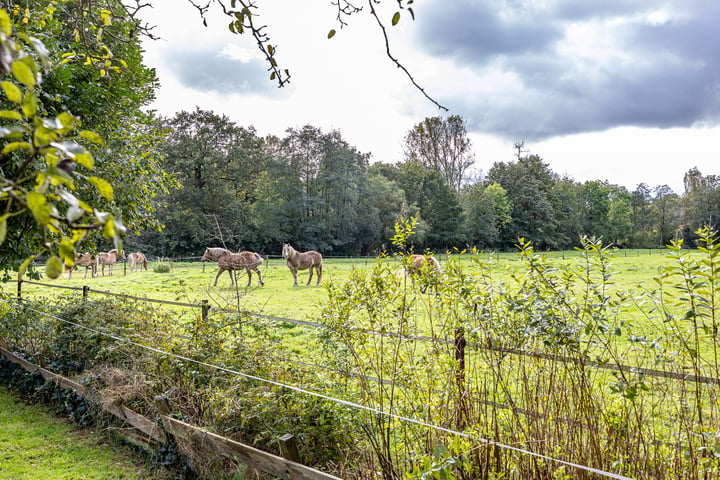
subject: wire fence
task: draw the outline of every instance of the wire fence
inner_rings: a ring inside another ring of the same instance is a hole
[[[720,385],[720,378],[658,369],[652,369],[618,363],[593,361],[589,359],[535,351],[530,351],[514,348],[464,341],[465,348],[469,348],[475,351],[484,351],[573,364],[596,369],[614,371],[632,371],[642,375],[673,380],[711,385]],[[177,306],[201,310],[205,322],[211,312],[219,312],[237,316],[241,318],[298,325],[322,331],[326,328],[322,323],[246,311],[215,307],[209,304],[208,300],[203,300],[200,304],[164,300],[123,294],[90,288],[86,286],[80,287],[62,286],[27,280],[18,280],[17,284],[18,300],[22,300],[21,292],[23,283],[50,288],[78,291],[82,292],[83,300],[87,300],[89,293],[104,295],[136,301]],[[443,344],[457,349],[458,338],[450,339],[446,338],[420,335],[410,335],[389,331],[379,331],[368,329],[360,329],[364,333],[384,337],[400,339],[406,341],[429,342]]]
[[[311,396],[337,404],[376,415],[384,416],[392,420],[415,425],[424,428],[467,439],[478,444],[486,445],[566,466],[602,477],[620,480],[631,480],[629,477],[589,466],[567,461],[523,448],[500,442],[472,433],[465,432],[429,423],[419,419],[397,414],[384,410],[317,392],[295,385],[285,383],[198,360],[138,343],[111,333],[88,327],[52,314],[30,307],[19,299],[18,303],[3,301],[14,307],[22,307],[41,315],[46,316],[55,320],[95,334],[108,337],[118,342],[144,349],[168,358],[172,358],[243,378],[278,387],[284,388],[298,393]],[[123,295],[126,298],[145,301],[145,299]],[[158,299],[157,303],[167,303]],[[424,339],[423,336],[416,339]]]

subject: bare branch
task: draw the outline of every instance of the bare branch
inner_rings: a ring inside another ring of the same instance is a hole
[[[409,72],[392,54],[390,50],[389,40],[387,34],[386,29],[379,17],[373,5],[373,0],[367,0],[370,7],[371,14],[376,20],[382,32],[385,44],[387,57],[399,68],[404,72],[411,82],[424,96],[441,110],[448,111],[448,108],[440,104],[426,93],[425,89],[420,86]]]

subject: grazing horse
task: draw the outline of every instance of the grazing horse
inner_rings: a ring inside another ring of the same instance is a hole
[[[310,285],[313,275],[313,269],[317,270],[317,280],[316,285],[320,284],[322,277],[322,256],[319,252],[311,250],[304,252],[297,252],[290,244],[283,244],[282,255],[286,260],[287,265],[294,277],[294,286],[298,286],[297,275],[298,270],[302,270],[309,269],[309,278],[306,285]]]
[[[117,249],[113,249],[108,252],[103,252],[99,253],[96,260],[97,262],[97,267],[101,267],[101,272],[104,277],[104,271],[106,264],[108,267],[109,273],[112,277],[113,268],[118,258],[125,260],[126,258],[125,254],[123,249],[119,253]]]
[[[91,270],[91,277],[95,278],[97,274],[97,265],[96,260],[91,253],[87,252],[81,255],[76,254],[74,261],[74,265],[83,266],[85,267],[85,274],[84,278],[88,277],[87,276],[87,271],[89,267]],[[68,273],[68,278],[71,279],[74,266],[66,266],[65,268]]]
[[[415,254],[410,257],[409,263],[405,266],[401,272],[406,276],[410,276],[413,284],[413,290],[415,286],[415,277],[417,277],[421,283],[420,292],[424,293],[428,285],[432,285],[436,295],[438,292],[437,282],[441,269],[439,262],[435,257]]]
[[[251,287],[252,271],[256,271],[260,285],[264,286],[259,267],[264,261],[263,257],[254,252],[246,251],[242,251],[237,253],[227,252],[220,254],[217,260],[219,269],[214,284],[215,287],[220,276],[224,271],[228,271],[231,279],[231,286],[234,285],[234,280],[233,271],[245,269],[248,276],[248,282],[247,286]],[[210,260],[209,256],[203,255],[202,261]]]
[[[147,259],[145,255],[141,252],[135,252],[128,255],[128,261],[130,273],[134,273],[136,269],[142,271],[143,267],[147,272]]]

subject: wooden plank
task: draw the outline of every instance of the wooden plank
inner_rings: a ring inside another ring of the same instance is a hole
[[[235,459],[256,469],[285,479],[340,480],[339,478],[255,448],[215,434],[164,415],[160,417],[166,430],[181,439],[225,457]]]
[[[160,427],[153,421],[123,406],[111,405],[102,409],[125,421],[142,432],[149,437],[161,443],[166,442],[166,436]],[[4,348],[0,347],[0,352],[10,360],[31,372],[36,372],[41,374],[46,381],[52,381],[64,388],[73,390],[81,396],[85,397],[87,393],[86,388],[80,384],[63,376],[42,368],[19,357]]]
[[[164,432],[157,423],[142,415],[131,410],[124,406],[112,404],[110,405],[103,406],[103,410],[111,414],[124,421],[144,434],[148,437],[160,443],[165,443],[167,438]]]

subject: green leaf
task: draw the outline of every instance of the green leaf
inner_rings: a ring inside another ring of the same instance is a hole
[[[22,127],[4,127],[0,126],[0,138],[7,139],[19,138],[23,138],[25,132]]]
[[[48,204],[45,195],[37,192],[28,192],[26,199],[28,207],[39,224],[45,227],[50,221],[50,208]]]
[[[6,35],[6,36],[10,36],[12,32],[12,24],[10,19],[6,11],[0,8],[0,31]]]
[[[33,88],[36,84],[36,79],[32,69],[27,63],[21,60],[17,60],[12,63],[11,68],[12,72],[14,76],[18,81],[22,83],[28,88]]]
[[[91,171],[94,167],[94,160],[92,155],[88,152],[83,152],[85,153],[76,154],[74,160],[79,164]]]
[[[24,260],[22,264],[20,266],[18,270],[18,280],[22,279],[22,277],[25,273],[29,265],[33,262],[36,257],[37,256],[31,256]]]
[[[36,116],[37,110],[37,105],[38,101],[36,95],[31,91],[26,95],[22,105],[23,112],[27,118],[32,118]]]
[[[114,221],[112,217],[110,217],[104,222],[103,227],[103,234],[106,238],[110,239],[114,238],[116,234],[115,230]]]
[[[400,18],[400,12],[397,12],[393,15],[392,20],[392,25],[394,26],[399,22]]]
[[[0,245],[3,243],[6,237],[7,231],[7,218],[10,215],[6,214],[1,217],[0,218]]]
[[[66,265],[73,265],[76,252],[73,244],[69,238],[65,237],[60,241],[59,252],[60,257]]]
[[[45,270],[45,273],[48,278],[54,279],[59,277],[63,270],[63,265],[60,259],[55,256],[53,256],[48,259]]]
[[[7,98],[14,103],[18,104],[18,105],[22,103],[22,93],[20,89],[16,85],[9,81],[2,81],[2,87]]]
[[[336,32],[336,30],[335,29],[331,29],[328,33],[327,38],[329,39],[335,36]]]
[[[61,133],[65,134],[75,129],[77,122],[77,118],[67,112],[63,112],[57,117],[57,121],[60,123],[61,127],[60,126]]]
[[[6,118],[6,119],[22,121],[23,117],[17,111],[9,110],[0,110],[0,118]]]
[[[269,55],[273,55],[274,51],[274,49],[272,45],[268,45],[267,47],[267,51]]]
[[[108,201],[112,201],[113,197],[113,189],[111,185],[105,180],[98,177],[93,176],[88,179],[98,190],[103,197]]]
[[[13,142],[7,144],[3,149],[1,153],[2,155],[15,151],[24,149],[29,151],[31,154],[33,151],[32,145],[26,142]]]

